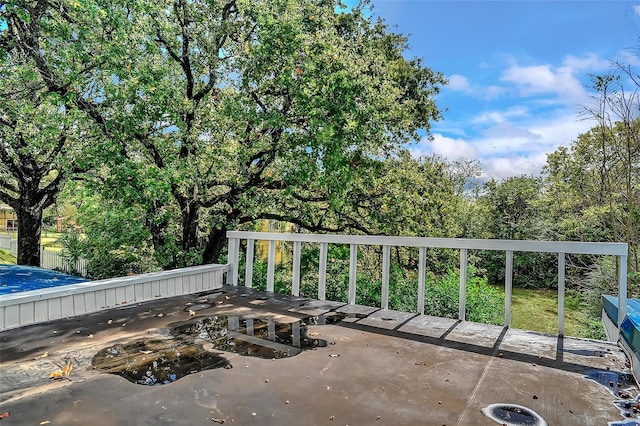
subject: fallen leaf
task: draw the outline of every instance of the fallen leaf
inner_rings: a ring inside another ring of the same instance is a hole
[[[69,376],[73,368],[71,361],[68,361],[67,365],[62,369],[63,372],[66,378],[69,378]]]
[[[64,376],[63,370],[59,369],[57,370],[56,370],[50,374],[50,378],[55,380],[59,379],[62,379]]]
[[[189,316],[195,316],[196,314],[196,312],[192,310],[189,310]]]
[[[65,378],[68,379],[73,369],[72,361],[73,360],[69,359],[64,367],[60,369],[53,371],[50,375],[50,379],[57,380]]]
[[[43,358],[48,357],[48,352],[44,352],[43,354],[34,358],[34,360],[42,359]]]
[[[45,425],[50,423],[51,422],[47,420],[47,421],[40,422],[40,425]]]
[[[0,414],[0,419],[2,419],[10,416],[9,411],[6,411]]]
[[[109,319],[107,323],[109,325],[111,325],[113,321],[110,319]]]

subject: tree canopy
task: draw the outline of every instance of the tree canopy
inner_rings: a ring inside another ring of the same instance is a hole
[[[403,144],[417,138],[418,129],[429,130],[431,121],[441,117],[433,98],[446,79],[423,65],[419,59],[405,59],[406,37],[392,33],[384,23],[368,17],[360,7],[338,13],[339,1],[277,1],[266,3],[236,0],[203,2],[180,0],[163,2],[65,1],[23,0],[4,5],[1,18],[9,24],[2,34],[2,56],[10,59],[4,72],[35,86],[63,102],[54,112],[68,111],[77,122],[74,129],[86,128],[100,133],[100,141],[82,149],[82,160],[92,164],[81,178],[106,200],[124,200],[137,206],[150,233],[158,264],[166,268],[217,260],[224,246],[226,230],[264,218],[290,222],[313,231],[366,230],[353,207],[354,188],[376,171],[378,160],[393,157]],[[13,139],[3,137],[4,145],[15,151]],[[360,192],[362,196],[371,197],[373,189]],[[49,124],[59,121],[42,115]]]

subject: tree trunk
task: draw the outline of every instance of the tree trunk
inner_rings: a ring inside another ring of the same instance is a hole
[[[203,257],[202,260],[203,264],[207,264],[214,263],[218,262],[221,254],[225,246],[227,241],[226,237],[227,227],[223,226],[222,228],[210,231],[205,249],[203,253]]]
[[[18,233],[17,262],[19,265],[40,266],[40,242],[42,227],[42,209],[31,205],[30,201],[22,198],[21,203],[16,210],[18,225]]]
[[[198,214],[200,206],[198,203],[192,202],[185,202],[178,201],[182,211],[182,248],[185,253],[198,247]],[[184,266],[190,266],[189,264]]]

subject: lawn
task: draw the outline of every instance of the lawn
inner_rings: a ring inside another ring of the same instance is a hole
[[[515,328],[537,331],[556,335],[558,326],[557,305],[557,290],[538,290],[513,288],[511,326]],[[587,336],[587,321],[586,310],[575,297],[565,297],[565,335],[581,337]]]
[[[41,245],[45,247],[51,251],[61,251],[62,247],[60,243],[60,239],[62,234],[58,233],[48,232],[43,232],[41,236]]]
[[[8,250],[0,249],[0,264],[15,264],[17,260],[16,257],[11,255]]]

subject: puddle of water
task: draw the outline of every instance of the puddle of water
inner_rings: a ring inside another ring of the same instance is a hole
[[[261,319],[245,319],[233,316],[214,316],[206,318],[199,318],[178,324],[167,330],[170,339],[143,340],[125,344],[115,345],[101,350],[92,358],[92,363],[97,370],[108,373],[117,374],[134,383],[146,385],[167,384],[186,376],[203,370],[223,367],[232,368],[227,359],[213,351],[218,350],[267,359],[279,359],[294,356],[304,350],[329,346],[326,340],[312,338],[307,335],[306,324],[314,322],[309,318],[292,323],[283,323]]]
[[[614,401],[614,405],[620,410],[622,416],[626,418],[640,418],[640,403],[637,397],[636,399],[626,400],[618,400]]]
[[[548,426],[547,422],[538,414],[529,408],[513,404],[492,404],[482,409],[483,414],[499,424],[507,426]]]
[[[173,336],[183,339],[196,339],[212,343],[214,348],[226,351],[265,358],[284,358],[290,356],[297,355],[301,350],[327,346],[327,342],[320,339],[313,339],[307,336],[307,330],[302,321],[291,323],[283,323],[260,319],[243,319],[231,316],[216,316],[194,320],[175,327],[170,331]]]
[[[310,317],[306,320],[309,325],[331,325],[336,324],[346,319],[362,319],[368,316],[364,314],[352,313],[336,312],[332,311],[322,315]]]
[[[622,398],[613,402],[615,406],[619,409],[622,417],[628,419],[633,419],[640,418],[640,398],[635,380],[632,374],[600,370],[591,370],[586,372],[585,376],[590,379],[604,386],[616,397]],[[623,421],[609,422],[609,426],[614,426],[623,425],[627,426],[640,424],[637,420],[625,420]]]
[[[92,363],[98,371],[119,375],[134,383],[148,385],[167,384],[193,373],[206,369],[227,367],[230,363],[224,357],[206,351],[199,345],[182,344],[167,340],[148,340],[146,341],[138,341],[122,345],[118,344],[101,350],[92,358]]]
[[[636,384],[633,375],[626,373],[621,373],[613,371],[603,370],[590,370],[585,373],[586,378],[593,380],[602,385],[608,388],[611,393],[615,396],[624,399],[634,398],[637,393]]]

